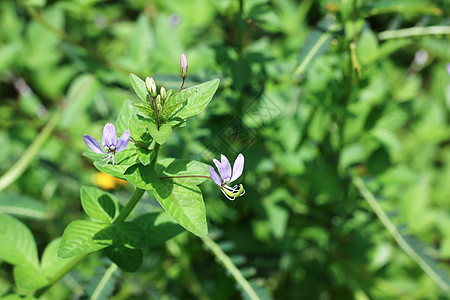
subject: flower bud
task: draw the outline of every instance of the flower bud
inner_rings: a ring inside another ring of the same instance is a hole
[[[156,99],[157,107],[157,108],[159,111],[163,109],[162,108],[161,95],[157,95]]]
[[[163,101],[167,99],[167,93],[164,87],[161,87],[160,92],[161,99],[163,100]]]
[[[152,78],[148,76],[147,77],[145,82],[148,93],[153,97],[156,97],[157,93],[156,88],[156,84],[153,78]]]
[[[184,80],[187,76],[187,72],[188,64],[187,59],[184,53],[182,53],[180,59],[181,72],[181,76]]]

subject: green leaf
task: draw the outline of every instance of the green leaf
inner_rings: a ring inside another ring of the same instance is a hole
[[[208,165],[197,161],[176,159],[171,158],[167,158],[161,160],[157,162],[156,170],[160,177],[167,176],[188,176],[190,175],[205,176],[209,177],[210,175]],[[178,183],[182,184],[191,185],[198,185],[204,182],[208,178],[198,177],[188,177],[184,178],[163,179],[166,180],[171,180]]]
[[[146,96],[148,93],[148,92],[146,88],[145,82],[137,76],[132,73],[130,73],[129,78],[133,88],[136,93],[143,102],[146,103]]]
[[[114,225],[104,230],[110,230],[114,231],[114,235],[107,234],[109,235],[118,237],[113,241],[113,244],[118,244],[132,248],[140,248],[145,247],[145,242],[144,233],[142,229],[136,224],[132,222],[121,222]]]
[[[68,225],[63,234],[61,243],[58,252],[58,256],[62,258],[67,258],[97,251],[111,245],[115,237],[109,236],[105,234],[97,234],[101,231],[109,226],[108,224],[95,222],[86,220],[75,220]]]
[[[45,204],[39,201],[24,195],[21,195],[9,193],[2,193],[0,196],[0,213],[10,214],[22,217],[45,220],[50,218],[50,213],[47,208]]]
[[[189,88],[185,90],[185,93],[190,93],[193,89],[195,92],[191,94],[183,108],[174,116],[184,119],[198,114],[205,109],[205,108],[209,103],[214,95],[219,85],[219,79],[215,79]]]
[[[58,251],[62,238],[56,238],[48,244],[44,251],[42,255],[41,262],[41,272],[48,280],[60,272],[69,265],[73,263],[74,258],[62,258],[58,256]]]
[[[126,178],[129,182],[142,189],[147,190],[152,190],[155,183],[159,181],[158,175],[155,170],[151,167],[149,165],[145,166],[141,164],[135,164],[127,169],[124,174]]]
[[[159,203],[167,212],[171,216],[182,226],[194,234],[200,237],[205,237],[207,233],[206,213],[202,195],[200,189],[196,186],[183,185],[166,180],[162,180],[154,183],[154,194]]]
[[[133,249],[120,245],[114,245],[107,248],[106,251],[107,256],[123,270],[129,272],[133,272],[137,271],[142,264],[143,258],[143,254],[142,250],[138,249]]]
[[[178,93],[172,95],[166,100],[162,114],[163,119],[167,120],[171,120],[173,116],[175,116],[186,104],[188,100],[196,91],[196,90],[191,88],[189,89],[185,89]]]
[[[134,106],[133,107],[133,102],[129,100],[125,100],[118,115],[116,122],[116,126],[117,132],[123,132],[129,128],[131,133],[131,127],[129,127],[129,121],[131,117],[137,113],[138,113],[138,109]]]
[[[144,233],[146,246],[155,246],[160,245],[184,231],[184,228],[175,222],[173,218],[168,215],[165,211],[161,212],[154,212],[145,214],[140,216],[133,221],[136,225],[140,227]]]
[[[4,214],[0,214],[0,259],[1,259],[11,264],[21,266],[19,265],[32,266],[37,268],[39,264],[36,244],[33,236],[31,232],[24,224],[12,217]]]
[[[172,126],[171,126],[167,124],[160,124],[159,130],[156,123],[150,122],[148,126],[149,131],[150,135],[154,138],[157,143],[161,145],[165,143],[168,139],[170,136],[172,132]]]
[[[139,109],[140,112],[149,117],[153,120],[156,120],[156,116],[154,108],[149,104],[148,103],[140,104],[133,103],[133,107],[134,106]],[[150,102],[149,97],[147,97],[148,102]]]
[[[151,120],[143,116],[135,114],[129,119],[129,126],[132,139],[138,143],[140,143],[136,145],[137,149],[137,153],[139,161],[143,164],[146,165],[150,163],[154,156],[154,152],[149,149],[153,141],[153,139],[149,132],[148,126]]]
[[[14,267],[13,273],[15,282],[18,288],[25,290],[35,290],[41,288],[45,286],[49,283],[47,279],[34,267],[29,265],[22,265]]]
[[[82,187],[81,192],[81,202],[83,209],[86,213],[88,215],[94,219],[104,222],[111,223],[119,213],[119,203],[117,199],[111,194],[103,191],[97,188],[91,187]]]

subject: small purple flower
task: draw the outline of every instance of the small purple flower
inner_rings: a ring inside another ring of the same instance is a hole
[[[230,200],[235,200],[236,197],[244,195],[245,191],[242,184],[231,187],[226,184],[233,182],[242,175],[244,167],[244,156],[241,154],[238,155],[235,161],[232,169],[229,161],[225,155],[221,154],[221,162],[215,159],[213,161],[219,172],[220,177],[213,168],[214,167],[209,166],[211,178],[217,185],[226,197]]]
[[[118,141],[117,136],[116,130],[113,124],[107,123],[104,127],[102,137],[102,148],[97,140],[92,137],[88,135],[84,135],[83,138],[87,146],[92,150],[97,153],[102,154],[107,154],[106,156],[102,156],[101,160],[106,162],[102,165],[100,161],[100,166],[106,166],[111,158],[114,166],[115,162],[115,154],[124,150],[127,146],[129,142],[130,136],[130,131],[126,130],[122,135]]]
[[[182,72],[181,76],[184,80],[187,76],[187,72],[188,64],[187,59],[184,53],[182,53],[180,59],[181,72]]]
[[[449,62],[446,66],[447,71],[450,76],[450,64]]]

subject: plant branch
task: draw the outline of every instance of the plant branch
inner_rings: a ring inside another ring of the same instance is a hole
[[[181,91],[185,83],[185,78],[182,78],[183,80],[181,85],[178,91],[178,93]]]
[[[119,223],[125,220],[137,204],[142,197],[145,191],[145,190],[136,187],[136,189],[134,193],[124,208],[120,213],[116,220],[114,220],[113,224]]]
[[[397,244],[405,251],[407,255],[419,265],[425,272],[440,288],[450,294],[450,285],[442,276],[446,275],[439,274],[414,247],[405,238],[391,221],[378,203],[375,197],[368,189],[360,177],[355,177],[353,180],[354,185],[365,199],[382,224],[388,231]]]
[[[17,178],[21,176],[35,157],[38,151],[49,137],[51,133],[55,128],[60,120],[61,114],[61,110],[57,110],[53,116],[34,140],[17,162],[4,174],[0,178],[0,192],[14,182]]]
[[[89,255],[87,254],[83,254],[75,257],[69,262],[58,272],[48,279],[48,285],[42,288],[37,290],[34,295],[34,297],[38,298],[44,294],[47,290],[68,273],[74,268],[85,258]]]
[[[250,284],[243,276],[239,269],[235,266],[231,260],[210,237],[204,237],[206,238],[201,238],[203,242],[206,246],[216,257],[230,273],[236,281],[242,288],[251,300],[260,300],[260,299]]]
[[[396,39],[430,35],[450,35],[450,26],[429,26],[427,27],[416,27],[394,30],[387,30],[379,33],[377,37],[381,40]]]

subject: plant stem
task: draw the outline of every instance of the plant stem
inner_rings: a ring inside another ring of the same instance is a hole
[[[38,135],[20,158],[0,179],[0,192],[11,184],[19,177],[20,177],[27,168],[31,162],[36,156],[37,152],[42,146],[49,137],[51,133],[57,125],[60,119],[61,114],[61,110],[57,110],[54,115],[47,123],[43,129]]]
[[[138,145],[142,148],[148,151],[149,149],[140,143],[136,141],[135,141],[132,139],[130,139],[130,141]]]
[[[116,220],[114,220],[113,224],[119,223],[125,220],[137,204],[145,192],[146,191],[137,187],[134,193],[124,208],[120,213]]]
[[[243,276],[239,269],[235,266],[231,260],[220,248],[210,237],[204,237],[206,238],[201,238],[203,242],[212,252],[216,257],[230,273],[236,281],[242,288],[251,300],[260,300],[260,299],[250,284]]]
[[[301,74],[306,68],[306,67],[312,60],[316,54],[324,44],[328,41],[331,36],[330,34],[325,32],[322,35],[311,49],[299,66],[297,68],[294,73],[295,77]]]
[[[406,38],[419,36],[432,35],[450,35],[450,26],[430,26],[426,27],[416,27],[394,30],[389,30],[378,33],[378,37],[380,40],[384,40],[400,38]]]
[[[178,93],[181,91],[185,83],[185,78],[182,78],[183,80],[181,85],[178,91]]]
[[[156,96],[154,99],[152,96],[152,98],[154,104],[156,117],[158,132],[160,128],[159,117],[157,105]]]
[[[155,156],[152,161],[151,160],[150,167],[152,167],[154,169],[155,169],[157,160],[160,147],[160,144],[159,144],[155,142],[155,144],[153,148],[153,151],[155,151]]]
[[[35,292],[34,297],[38,298],[44,294],[49,288],[63,277],[68,273],[80,262],[86,257],[89,255],[87,254],[83,254],[75,257],[69,262],[58,272],[51,277],[50,277],[48,281],[49,283],[48,285],[40,289]]]
[[[353,182],[356,187],[380,221],[398,245],[409,255],[411,259],[415,261],[440,288],[450,294],[450,285],[446,281],[442,279],[441,275],[432,268],[429,264],[411,245],[399,231],[386,214],[378,203],[375,197],[368,189],[360,177],[353,178]]]
[[[118,266],[114,263],[112,263],[108,268],[102,277],[96,288],[92,294],[90,298],[90,300],[104,299],[100,296],[105,289],[105,287],[113,275],[118,269]]]
[[[204,178],[212,180],[212,178],[208,176],[196,175],[180,175],[178,176],[163,176],[159,177],[160,180],[164,179],[181,178]]]

